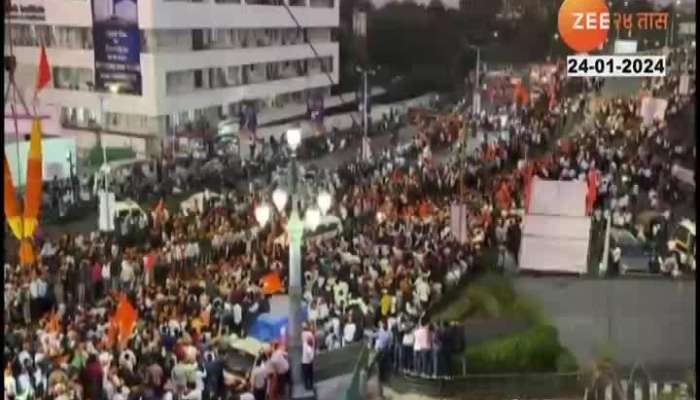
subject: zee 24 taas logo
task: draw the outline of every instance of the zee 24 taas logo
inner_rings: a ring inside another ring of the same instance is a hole
[[[558,17],[558,28],[560,36],[566,45],[576,53],[585,53],[595,50],[601,50],[606,41],[612,23],[618,31],[627,30],[630,34],[632,29],[643,30],[660,29],[667,29],[668,23],[668,13],[663,12],[611,13],[606,2],[602,0],[565,0],[560,7]]]

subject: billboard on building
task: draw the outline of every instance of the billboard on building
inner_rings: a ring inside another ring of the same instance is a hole
[[[116,90],[120,93],[140,95],[142,91],[141,67],[140,62],[141,43],[138,22],[138,0],[92,0],[94,50],[95,68],[95,86],[97,91]]]

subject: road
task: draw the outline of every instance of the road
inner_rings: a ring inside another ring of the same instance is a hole
[[[558,277],[540,278],[518,277],[515,282],[517,290],[536,299],[557,328],[563,345],[567,346],[576,356],[581,366],[590,366],[593,359],[601,355],[600,349],[607,347],[611,350],[616,363],[629,368],[639,362],[657,379],[663,379],[666,374],[683,374],[695,366],[696,334],[695,280],[673,280],[641,278],[631,279],[595,279],[575,277]]]
[[[47,224],[42,226],[43,231],[53,237],[66,233],[90,232],[97,229],[97,210],[89,209],[85,209],[83,217],[78,220],[59,224]],[[312,164],[321,169],[334,169],[343,164],[351,161],[357,157],[359,146],[359,141],[341,151],[337,151],[314,160],[306,160],[300,163],[305,166]],[[371,145],[373,153],[380,152],[390,145],[390,134],[383,134],[372,138]],[[415,132],[416,127],[408,126],[400,129],[399,134],[399,142],[404,143],[408,142]],[[246,180],[241,180],[237,185],[238,190],[246,190],[248,184]],[[254,179],[259,178],[257,175]]]

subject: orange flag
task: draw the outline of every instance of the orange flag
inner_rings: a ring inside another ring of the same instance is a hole
[[[60,330],[60,324],[58,316],[58,315],[54,310],[51,315],[48,321],[47,330],[49,332],[59,332]]]
[[[32,238],[38,222],[39,214],[42,202],[42,186],[43,182],[42,171],[42,132],[40,119],[36,118],[33,122],[30,140],[30,146],[27,164],[27,183],[24,213],[24,238]]]
[[[48,60],[46,53],[45,47],[42,45],[41,50],[39,64],[37,77],[36,88],[36,94],[42,89],[49,83],[51,82],[51,69],[49,65]]]
[[[32,243],[32,238],[39,222],[39,214],[42,202],[42,188],[43,184],[42,169],[42,142],[41,123],[39,118],[35,118],[32,125],[32,130],[30,138],[30,146],[27,164],[27,174],[26,189],[23,220],[20,227],[21,237],[21,242],[19,252],[20,263],[25,266],[30,265],[35,262],[35,254]]]
[[[278,272],[272,272],[262,277],[262,281],[263,285],[262,289],[264,294],[273,294],[278,293],[282,291],[282,283],[279,276]]]
[[[117,308],[113,317],[114,324],[116,327],[119,342],[124,345],[131,336],[138,320],[138,313],[131,304],[125,295],[121,295]]]

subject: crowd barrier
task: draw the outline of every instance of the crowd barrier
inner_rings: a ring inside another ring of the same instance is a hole
[[[463,377],[439,378],[425,378],[402,374],[395,374],[391,375],[386,385],[399,394],[412,393],[438,398],[453,397],[468,400],[501,399],[536,398],[544,399],[553,398],[569,398],[580,397],[585,391],[587,382],[585,374],[579,372],[572,373],[553,373],[468,375]]]

